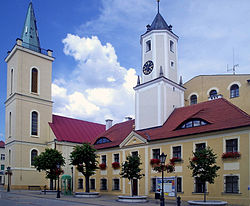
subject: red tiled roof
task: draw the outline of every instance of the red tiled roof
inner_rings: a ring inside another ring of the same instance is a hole
[[[5,146],[5,142],[1,141],[0,142],[0,148],[4,148]]]
[[[135,132],[149,141],[170,138],[175,138],[183,136],[192,135],[201,133],[210,132],[241,127],[246,126],[250,126],[250,116],[240,109],[226,100],[222,98],[193,105],[175,109],[164,124],[163,126],[149,129],[140,130]],[[118,146],[127,136],[133,129],[134,119],[123,123],[117,124],[112,127],[107,131],[100,136],[106,137],[113,142],[98,145],[94,146],[98,149],[101,149]],[[185,121],[194,118],[199,118],[204,120],[208,122],[209,124],[202,126],[190,128],[182,129],[175,129],[179,126]],[[95,141],[91,142],[94,143]]]
[[[98,149],[113,147],[119,145],[130,133],[133,130],[134,126],[134,120],[129,120],[124,122],[116,124],[109,129],[103,133],[97,138],[91,143],[94,144],[98,138],[103,137],[105,137],[112,141],[111,142],[102,144],[95,145],[95,148]]]
[[[58,141],[65,141],[79,143],[88,142],[92,142],[97,136],[105,131],[105,125],[86,121],[75,119],[70,118],[56,115],[52,115],[52,123],[49,123],[50,126]]]

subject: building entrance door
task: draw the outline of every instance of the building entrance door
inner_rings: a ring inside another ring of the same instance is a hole
[[[138,180],[137,179],[133,179],[132,183],[133,181],[133,189],[132,194],[133,196],[137,196],[138,194]]]

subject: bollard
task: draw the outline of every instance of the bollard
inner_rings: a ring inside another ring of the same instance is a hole
[[[44,195],[46,195],[46,184],[44,187]]]
[[[177,206],[181,206],[181,197],[179,195],[177,198]]]

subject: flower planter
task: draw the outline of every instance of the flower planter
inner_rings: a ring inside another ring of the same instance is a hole
[[[227,152],[222,154],[222,159],[237,159],[241,157],[241,154],[238,152]]]
[[[182,162],[182,159],[181,158],[173,157],[174,158],[170,159],[170,163],[174,164],[175,163]]]
[[[101,170],[105,170],[106,168],[106,164],[104,163],[100,164],[99,163],[99,167]]]
[[[112,164],[112,168],[115,169],[119,169],[120,167],[120,163],[118,162],[113,162]]]

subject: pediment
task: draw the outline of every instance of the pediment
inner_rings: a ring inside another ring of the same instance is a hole
[[[141,144],[147,144],[147,140],[136,133],[137,132],[132,131],[123,141],[119,146],[121,147],[119,148],[123,147],[136,145]]]

